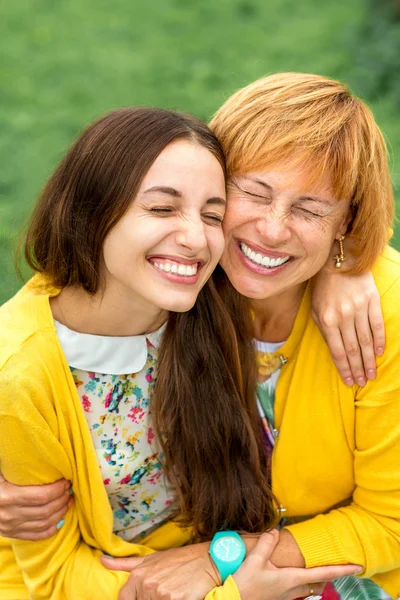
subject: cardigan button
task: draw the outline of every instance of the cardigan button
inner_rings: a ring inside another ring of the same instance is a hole
[[[279,430],[275,428],[272,431],[273,437],[276,439],[279,435]]]

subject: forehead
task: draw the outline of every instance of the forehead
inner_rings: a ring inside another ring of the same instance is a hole
[[[266,170],[238,175],[232,178],[238,182],[245,182],[252,185],[269,188],[273,191],[277,190],[295,194],[308,195],[322,195],[334,199],[335,197],[330,173],[327,169],[323,174],[319,174],[307,167],[303,166],[295,166],[285,163]]]
[[[224,185],[224,176],[222,167],[216,157],[208,149],[196,142],[185,140],[178,140],[169,144],[157,157],[147,172],[142,182],[142,187],[157,180],[161,180],[165,184],[197,180],[200,178],[206,180],[210,179],[220,184]]]

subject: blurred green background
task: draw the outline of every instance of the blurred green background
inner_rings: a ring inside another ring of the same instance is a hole
[[[206,121],[233,91],[267,73],[292,70],[318,73],[341,79],[368,102],[391,145],[393,183],[400,185],[400,0],[338,0],[331,2],[316,0],[155,0],[148,2],[133,0],[69,0],[63,3],[49,0],[7,0],[0,4],[1,87],[0,102],[0,167],[0,304],[20,286],[13,265],[13,249],[26,217],[39,191],[77,133],[97,116],[113,108],[129,105],[155,105],[189,111]],[[392,243],[400,249],[400,227]]]

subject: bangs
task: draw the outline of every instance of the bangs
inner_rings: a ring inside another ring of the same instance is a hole
[[[362,101],[352,95],[342,83],[319,76],[297,73],[288,73],[269,76],[259,80],[237,92],[227,100],[212,119],[210,126],[220,141],[226,156],[228,178],[251,173],[260,173],[285,166],[301,168],[305,175],[301,185],[310,188],[328,176],[337,201],[349,199],[352,211],[351,234],[355,241],[355,253],[360,259],[354,272],[370,268],[387,241],[393,217],[393,198],[385,142],[370,110]]]

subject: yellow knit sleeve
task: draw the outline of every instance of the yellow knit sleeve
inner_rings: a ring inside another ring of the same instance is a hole
[[[224,583],[223,586],[217,587],[207,594],[205,600],[240,600],[240,594],[235,582],[233,578],[229,576]]]
[[[96,484],[97,478],[92,485],[88,482],[87,489],[83,486],[75,488],[75,500],[65,517],[65,524],[51,539],[35,542],[16,540],[8,540],[0,545],[0,549],[10,564],[7,569],[0,569],[0,598],[10,598],[10,588],[21,590],[22,578],[17,579],[17,567],[11,563],[10,543],[15,561],[23,576],[23,582],[27,589],[26,597],[47,600],[96,600],[100,599],[117,600],[119,592],[128,579],[128,573],[107,570],[99,561],[102,552],[116,556],[144,556],[155,550],[178,546],[188,541],[188,533],[171,523],[160,528],[158,537],[155,533],[149,537],[149,545],[130,544],[112,534],[112,515],[103,486]],[[46,484],[62,478],[82,481],[86,472],[77,476],[79,469],[87,469],[87,478],[97,473],[96,464],[86,464],[86,457],[79,445],[81,437],[69,435],[61,419],[57,420],[48,403],[40,402],[39,396],[47,394],[46,385],[31,377],[19,376],[13,371],[4,368],[0,373],[0,470],[9,482],[19,485]],[[75,447],[71,447],[71,440],[75,442]]]
[[[384,355],[377,359],[377,377],[363,388],[357,389],[355,397],[355,435],[354,470],[356,486],[349,504],[288,527],[295,539],[305,559],[307,568],[325,564],[353,563],[362,565],[365,569],[363,575],[371,577],[378,573],[383,573],[400,569],[400,356],[400,310],[400,280],[393,283],[381,299],[385,325],[387,343]]]

